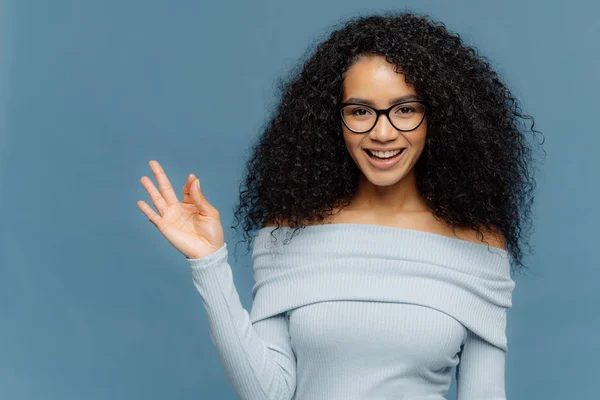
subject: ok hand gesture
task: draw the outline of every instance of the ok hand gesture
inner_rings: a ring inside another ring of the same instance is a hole
[[[183,202],[179,201],[164,171],[157,161],[151,160],[149,164],[156,178],[160,192],[156,188],[150,178],[143,176],[140,180],[160,215],[155,212],[148,204],[141,200],[137,202],[138,206],[169,242],[185,256],[192,259],[201,258],[214,252],[222,247],[224,243],[224,235],[218,210],[209,203],[200,190],[199,183],[194,174],[190,174],[182,190]]]

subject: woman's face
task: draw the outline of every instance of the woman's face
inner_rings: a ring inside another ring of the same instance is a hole
[[[355,133],[351,131],[342,123],[344,141],[349,153],[368,181],[377,186],[390,186],[399,182],[408,175],[413,173],[413,168],[424,148],[427,131],[427,122],[426,117],[416,129],[406,132],[396,129],[385,116],[381,114],[376,125],[367,133]],[[404,76],[394,71],[394,66],[380,56],[369,56],[358,60],[348,69],[344,81],[342,103],[360,103],[370,105],[377,109],[386,109],[392,105],[405,100],[397,100],[402,97],[412,95],[416,100],[420,99],[414,89],[406,84]],[[367,149],[374,150],[382,149],[393,150],[405,148],[401,154],[393,160],[393,166],[378,166],[371,162]],[[391,111],[408,116],[412,110],[408,108]],[[361,119],[366,114],[365,110],[355,109],[354,113]]]

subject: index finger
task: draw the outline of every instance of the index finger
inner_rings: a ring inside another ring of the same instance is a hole
[[[160,192],[162,193],[163,197],[168,205],[177,204],[179,201],[168,178],[165,173],[160,164],[155,160],[151,160],[149,163],[152,170],[156,178]]]

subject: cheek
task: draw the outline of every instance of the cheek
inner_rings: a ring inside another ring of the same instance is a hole
[[[349,151],[354,152],[360,149],[361,136],[354,134],[343,127],[342,130],[343,137],[346,147]]]
[[[426,145],[426,139],[427,139],[425,135],[421,136],[417,139],[413,141],[412,145],[415,150],[415,154],[414,159],[415,157],[414,163],[419,158],[425,149]]]
[[[357,159],[362,151],[360,147],[360,141],[355,138],[347,137],[345,137],[344,140],[346,149],[352,159],[356,162],[358,162],[358,159]]]

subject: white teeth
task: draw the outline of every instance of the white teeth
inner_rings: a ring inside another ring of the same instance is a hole
[[[391,157],[398,154],[403,150],[401,149],[394,151],[388,151],[382,152],[384,151],[378,151],[370,150],[370,152],[378,157],[385,158]]]

